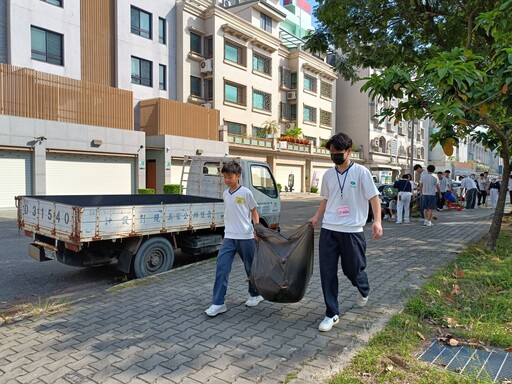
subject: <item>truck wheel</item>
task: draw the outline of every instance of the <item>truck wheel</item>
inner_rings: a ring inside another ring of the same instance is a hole
[[[136,278],[146,277],[167,271],[171,269],[174,261],[174,254],[172,246],[169,241],[163,238],[153,237],[144,242],[139,249],[134,258],[133,265],[133,272]]]

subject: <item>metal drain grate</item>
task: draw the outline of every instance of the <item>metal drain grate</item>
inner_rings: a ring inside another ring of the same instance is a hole
[[[512,358],[511,353],[498,349],[492,349],[488,351],[472,348],[468,346],[453,347],[442,344],[435,340],[426,350],[417,357],[420,360],[434,364],[448,370],[458,373],[484,379],[489,379],[499,383],[507,379],[512,380]]]

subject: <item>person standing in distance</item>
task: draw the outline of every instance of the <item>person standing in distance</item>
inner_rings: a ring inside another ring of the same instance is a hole
[[[340,259],[343,273],[358,290],[356,303],[360,306],[366,305],[370,289],[367,275],[365,271],[366,265],[366,240],[363,232],[363,228],[366,222],[370,202],[374,215],[372,230],[373,237],[378,240],[383,234],[381,219],[381,206],[378,190],[368,169],[361,165],[351,162],[350,157],[352,149],[352,139],[344,133],[338,133],[330,138],[325,146],[330,152],[331,158],[335,166],[324,173],[320,193],[323,199],[314,216],[309,220],[314,228],[323,216],[319,242],[319,260],[321,284],[326,308],[325,317],[319,326],[319,331],[328,331],[339,322],[339,312],[338,295],[339,291],[338,272],[338,264]]]
[[[433,226],[432,221],[433,211],[436,207],[436,196],[440,194],[439,180],[432,174],[435,170],[435,165],[427,165],[427,172],[422,172],[418,188],[421,192],[422,205],[424,210],[424,226]]]
[[[228,187],[223,194],[225,205],[224,219],[225,227],[224,239],[216,259],[216,275],[214,284],[212,305],[205,311],[206,315],[213,317],[227,311],[227,307],[224,302],[228,284],[228,278],[236,252],[241,257],[247,277],[249,277],[255,251],[255,236],[252,222],[259,223],[259,215],[257,211],[257,204],[251,191],[247,188],[239,184],[242,171],[240,164],[232,160],[223,165],[221,172]],[[244,305],[251,307],[258,305],[264,299],[254,287],[249,282],[248,289],[250,296]]]

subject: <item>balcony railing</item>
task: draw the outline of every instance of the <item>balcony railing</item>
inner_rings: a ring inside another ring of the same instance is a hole
[[[245,145],[255,146],[263,148],[272,148],[273,139],[268,139],[255,137],[251,137],[240,135],[228,134],[228,141],[229,143]]]
[[[78,80],[5,64],[0,64],[0,114],[31,118],[66,122],[130,130],[134,130],[133,96],[132,92],[99,84]]]
[[[217,109],[206,108],[189,103],[183,103],[178,101],[159,98],[154,99],[140,100],[140,123],[141,129],[148,135],[169,135],[219,141],[219,131],[220,113]]]

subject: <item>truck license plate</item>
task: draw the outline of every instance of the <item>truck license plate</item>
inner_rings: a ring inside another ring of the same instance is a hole
[[[56,251],[44,248],[45,257],[49,259],[56,260]]]

